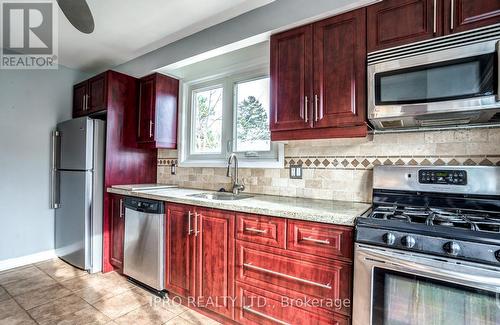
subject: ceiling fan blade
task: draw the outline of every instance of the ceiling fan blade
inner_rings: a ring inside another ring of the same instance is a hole
[[[89,34],[93,32],[95,26],[93,17],[90,9],[86,1],[87,0],[57,0],[59,6],[66,17],[73,26],[82,33]]]

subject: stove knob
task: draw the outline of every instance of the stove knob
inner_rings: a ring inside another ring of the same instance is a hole
[[[383,235],[383,241],[388,245],[394,245],[396,240],[396,236],[392,233],[387,233]]]
[[[458,243],[454,242],[446,242],[443,247],[444,251],[450,255],[455,256],[456,256],[460,253],[461,249],[460,245]]]
[[[495,257],[500,263],[500,250],[499,250],[495,252]]]
[[[414,237],[410,236],[404,236],[401,240],[402,245],[403,245],[407,248],[412,248],[416,245],[416,241]]]

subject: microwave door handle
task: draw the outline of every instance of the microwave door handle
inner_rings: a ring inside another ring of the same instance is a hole
[[[460,284],[475,287],[480,286],[484,289],[491,291],[499,292],[500,288],[500,278],[494,278],[489,276],[459,272],[454,270],[434,267],[423,263],[419,263],[412,258],[406,258],[400,254],[395,255],[388,252],[377,250],[364,248],[362,249],[364,257],[370,260],[375,260],[388,265],[396,266],[415,274],[420,274],[425,276],[429,276],[438,280],[449,281]]]
[[[497,91],[496,100],[499,101],[500,101],[500,39],[496,44],[497,63]]]

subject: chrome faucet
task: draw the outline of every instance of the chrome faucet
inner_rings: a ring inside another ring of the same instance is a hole
[[[231,177],[232,179],[232,191],[234,195],[238,195],[240,192],[244,191],[245,187],[243,183],[239,184],[238,173],[238,159],[236,154],[232,153],[229,158],[228,162],[227,171],[227,177]],[[234,167],[233,172],[232,174],[230,169],[233,162],[234,159]]]

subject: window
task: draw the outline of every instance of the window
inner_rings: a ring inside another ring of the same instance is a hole
[[[180,164],[186,166],[226,166],[228,157],[232,152],[237,153],[241,167],[273,167],[278,168],[283,166],[283,144],[272,143],[270,137],[269,123],[270,117],[270,80],[267,73],[240,74],[211,81],[186,83],[183,88],[185,104],[182,111],[182,117],[180,149]]]

